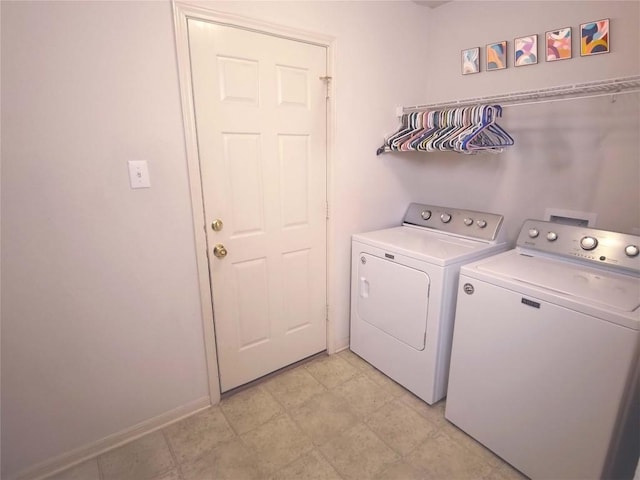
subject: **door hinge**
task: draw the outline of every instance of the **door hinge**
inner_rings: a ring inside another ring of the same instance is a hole
[[[329,99],[330,97],[330,83],[332,79],[332,77],[330,76],[325,76],[327,75],[323,76],[320,76],[319,79],[324,82],[325,82],[326,90],[326,97],[324,98]]]
[[[329,320],[329,306],[330,305],[326,304],[325,316],[325,320],[328,324]]]
[[[329,205],[327,201],[326,204],[326,219],[328,220],[330,218],[329,207]]]

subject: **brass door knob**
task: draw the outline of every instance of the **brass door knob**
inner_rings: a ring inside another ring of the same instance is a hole
[[[214,255],[219,258],[223,258],[228,254],[227,250],[224,245],[220,244],[216,244],[213,250]]]

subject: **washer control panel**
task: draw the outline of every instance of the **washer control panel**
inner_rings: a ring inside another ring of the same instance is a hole
[[[483,240],[494,241],[498,239],[503,221],[503,216],[497,214],[437,206],[412,203],[408,208],[402,223],[441,231],[457,235]]]
[[[520,232],[517,242],[518,247],[537,250],[553,254],[566,256],[585,261],[633,270],[640,272],[640,236],[559,223],[534,220],[526,220]]]

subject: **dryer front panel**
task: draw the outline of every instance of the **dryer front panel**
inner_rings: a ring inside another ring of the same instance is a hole
[[[421,351],[425,348],[430,279],[427,273],[391,260],[360,252],[357,273],[357,312],[360,319],[417,350]]]

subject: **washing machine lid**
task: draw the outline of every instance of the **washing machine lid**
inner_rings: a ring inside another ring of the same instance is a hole
[[[442,266],[475,258],[481,252],[485,253],[489,249],[503,249],[505,244],[464,238],[422,228],[409,226],[397,227],[354,235],[353,240],[377,247],[394,254],[402,255]]]
[[[624,312],[632,312],[640,306],[640,279],[632,276],[619,274],[601,269],[580,265],[557,259],[523,254],[515,251],[511,251],[482,262],[477,265],[477,270],[512,279],[541,288],[569,296],[581,303],[602,306]]]

